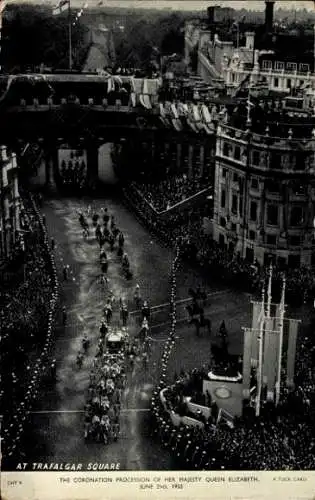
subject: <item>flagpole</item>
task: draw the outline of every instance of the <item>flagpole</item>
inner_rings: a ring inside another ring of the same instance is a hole
[[[69,39],[69,71],[72,71],[72,34],[71,15],[71,0],[68,0],[68,23],[69,35],[68,33]]]
[[[284,315],[285,311],[285,296],[286,282],[286,278],[284,275],[283,280],[281,298],[279,309],[279,341],[278,350],[279,348],[278,355],[277,375],[276,388],[276,398],[275,403],[277,407],[280,399],[281,379],[282,360],[283,340]]]
[[[272,285],[272,274],[273,270],[272,267],[272,263],[270,262],[269,270],[268,283],[267,302],[267,317],[270,318],[271,310],[271,303]]]
[[[260,415],[261,399],[262,388],[263,372],[263,353],[264,339],[265,317],[266,317],[265,310],[265,284],[262,291],[261,313],[260,316],[261,316],[260,320],[258,338],[259,349],[258,358],[258,364],[256,378],[257,376],[257,386],[255,415],[258,416]]]

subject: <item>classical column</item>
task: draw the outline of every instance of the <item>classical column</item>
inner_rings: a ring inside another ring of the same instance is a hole
[[[250,328],[244,328],[244,337],[243,360],[243,398],[250,400],[250,389],[251,367],[251,349],[252,337],[253,333]]]
[[[200,176],[203,176],[204,174],[205,152],[205,150],[204,145],[201,145],[200,148]]]
[[[191,179],[193,175],[193,158],[194,146],[191,144],[189,144],[188,151],[188,178]]]
[[[152,162],[151,164],[154,168],[155,163],[155,159],[156,149],[155,141],[152,141],[151,146],[151,162]]]
[[[56,188],[55,181],[55,174],[57,169],[58,171],[58,166],[57,147],[50,144],[45,149],[45,164],[46,182],[46,186],[48,190],[52,190]]]
[[[12,227],[10,217],[10,211],[9,200],[6,194],[4,194],[4,210],[5,230],[5,254],[8,258],[9,257],[11,252],[12,238]]]
[[[176,168],[177,172],[180,172],[181,170],[182,152],[182,145],[181,143],[177,143],[176,148]]]
[[[96,184],[98,180],[98,162],[99,146],[97,142],[96,141],[92,141],[87,144],[86,150],[87,154],[87,184],[91,187],[96,186]]]
[[[16,156],[15,152],[12,155],[12,166],[15,170],[13,182],[13,188],[14,210],[14,218],[15,232],[19,232],[20,230],[20,197],[19,193],[18,174]]]
[[[262,303],[261,302],[253,301],[252,304],[252,327],[253,333],[252,331],[251,350],[251,365],[256,368],[258,361],[258,335],[260,327],[260,319],[262,307]]]

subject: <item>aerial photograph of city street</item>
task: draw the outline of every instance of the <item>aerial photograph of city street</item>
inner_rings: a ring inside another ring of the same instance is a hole
[[[315,1],[290,2],[281,0],[189,1],[109,0],[0,0],[0,294],[1,364],[0,410],[2,471],[238,471],[314,471],[315,461]]]

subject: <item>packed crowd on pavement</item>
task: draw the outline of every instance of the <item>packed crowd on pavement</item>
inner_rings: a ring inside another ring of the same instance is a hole
[[[313,423],[315,415],[315,386],[313,378],[315,353],[315,341],[307,332],[300,335],[296,359],[295,389],[289,391],[283,382],[280,403],[276,408],[272,403],[263,403],[260,417],[254,417],[254,408],[247,408],[242,418],[235,417],[232,427],[225,419],[218,420],[218,407],[208,392],[202,393],[202,381],[206,378],[211,366],[193,370],[186,372],[182,370],[179,378],[163,392],[164,404],[161,398],[156,398],[153,407],[153,413],[156,432],[163,444],[175,453],[182,467],[210,470],[226,469],[235,470],[313,470],[315,443]],[[185,416],[201,422],[203,426],[173,425],[171,411],[179,416]],[[188,410],[187,399],[192,402],[211,409],[211,415],[207,419],[202,412]]]
[[[268,272],[269,267],[260,266],[257,261],[251,262],[221,246],[204,231],[204,217],[208,217],[208,211],[206,207],[200,207],[178,211],[168,214],[167,218],[160,218],[156,211],[152,210],[151,202],[152,198],[143,197],[133,184],[125,193],[126,199],[135,210],[143,223],[163,241],[173,246],[179,244],[181,251],[181,255],[192,263],[201,266],[212,279],[222,281],[237,288],[241,287],[245,291],[261,295],[262,285]],[[312,300],[315,294],[315,277],[312,269],[304,267],[297,269],[286,269],[286,294],[288,303],[299,305]],[[284,269],[273,265],[273,295],[275,299],[279,297]],[[157,196],[162,195],[157,188]]]
[[[1,401],[3,420],[2,433],[4,449],[8,460],[15,450],[20,450],[24,426],[26,422],[28,413],[37,395],[43,377],[50,377],[53,363],[49,356],[49,347],[51,343],[51,330],[57,295],[57,282],[53,267],[53,261],[45,233],[45,226],[32,199],[24,194],[20,220],[23,237],[20,241],[20,250],[16,252],[15,259],[16,270],[21,267],[23,272],[15,274],[20,278],[12,283],[8,282],[1,286],[1,301],[2,305],[1,328],[1,376],[2,380]]]
[[[167,410],[157,396],[153,398],[152,411],[156,432],[163,444],[174,452],[182,467],[211,470],[225,469],[234,470],[312,470],[314,466],[315,439],[313,425],[315,413],[315,388],[314,379],[315,343],[310,331],[300,333],[296,357],[296,365],[295,390],[289,391],[283,382],[282,395],[277,409],[270,403],[263,404],[261,416],[257,418],[253,415],[253,409],[247,409],[242,419],[235,418],[233,429],[224,419],[217,423],[217,409],[209,397],[202,394],[200,388],[200,376],[205,377],[207,370],[198,370],[185,374],[166,390],[165,397],[168,405]],[[211,275],[225,280],[237,286],[246,286],[252,291],[260,289],[268,271],[257,264],[252,264],[220,247],[204,233],[202,219],[204,214],[202,208],[190,213],[181,212],[169,217],[166,222],[150,209],[144,199],[135,191],[125,191],[127,202],[132,205],[141,219],[161,240],[179,248],[182,256],[207,268]],[[313,297],[314,279],[311,270],[304,268],[297,270],[287,270],[287,300],[296,305],[301,305],[304,301]],[[205,403],[213,410],[209,419],[191,414],[184,396],[193,396],[191,400],[199,404]],[[203,427],[198,426],[192,427],[181,424],[175,427],[170,416],[171,409],[179,414],[198,419],[203,423]],[[280,284],[283,270],[274,266],[274,280]],[[166,387],[165,379],[158,389]]]
[[[209,179],[206,177],[196,177],[189,180],[186,174],[181,174],[170,177],[157,183],[139,183],[133,182],[133,186],[137,189],[154,208],[157,212],[161,212],[170,208],[178,203],[183,201],[192,196],[209,187]]]

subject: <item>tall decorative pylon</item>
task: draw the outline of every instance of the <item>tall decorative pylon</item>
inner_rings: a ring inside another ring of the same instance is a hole
[[[272,289],[272,275],[273,271],[272,264],[271,262],[269,268],[268,281],[267,300],[267,309],[266,314],[268,318],[270,318],[271,310]]]
[[[260,415],[262,401],[268,401],[278,405],[281,393],[281,380],[282,370],[286,368],[286,385],[290,388],[294,387],[294,373],[296,346],[297,337],[300,320],[285,318],[285,302],[286,282],[285,275],[283,278],[280,303],[272,305],[272,264],[269,268],[267,292],[263,286],[261,302],[253,301],[252,318],[251,328],[244,328],[243,378],[243,399],[251,399],[252,389],[250,382],[252,369],[256,369],[256,384],[255,411],[256,416]],[[284,323],[288,332],[288,338],[286,354],[286,361],[283,351]]]
[[[281,375],[282,361],[283,339],[284,316],[285,312],[285,301],[286,279],[284,275],[283,277],[282,290],[281,294],[281,298],[279,308],[279,341],[278,356],[277,375],[277,379],[275,388],[276,392],[276,400],[275,402],[277,406],[280,398],[281,382]]]

